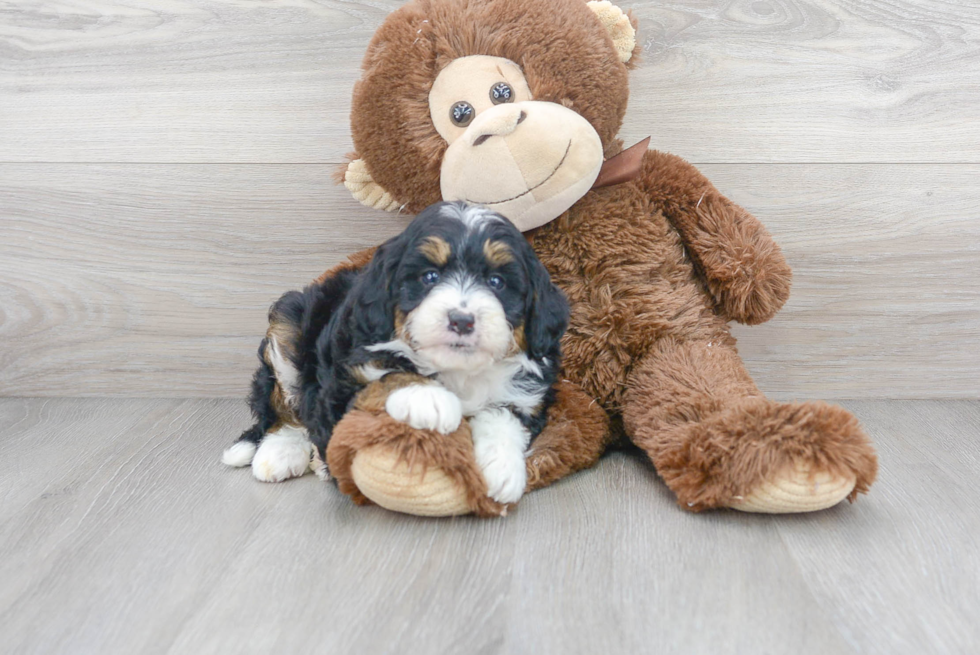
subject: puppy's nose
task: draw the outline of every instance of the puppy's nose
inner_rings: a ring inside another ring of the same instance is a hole
[[[474,315],[456,310],[451,310],[448,315],[450,330],[460,335],[466,335],[472,333],[474,329],[475,318]]]

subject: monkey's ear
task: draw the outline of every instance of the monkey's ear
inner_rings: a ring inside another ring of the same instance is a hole
[[[629,16],[618,7],[607,0],[591,0],[586,5],[592,10],[603,25],[608,31],[622,63],[627,63],[633,55],[636,44],[635,33],[635,28]]]
[[[382,187],[374,181],[363,159],[355,158],[343,170],[343,175],[341,180],[346,188],[350,191],[354,198],[366,206],[391,212],[396,211],[402,206]]]

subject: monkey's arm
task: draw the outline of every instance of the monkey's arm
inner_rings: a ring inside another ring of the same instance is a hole
[[[782,306],[790,294],[791,270],[774,240],[759,220],[720,193],[694,166],[677,156],[652,150],[645,153],[640,176],[636,181],[679,232],[690,256],[705,281],[718,309],[729,319],[748,324],[767,322]]]

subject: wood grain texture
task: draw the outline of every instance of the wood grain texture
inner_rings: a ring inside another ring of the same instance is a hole
[[[763,390],[778,398],[823,397],[875,398],[980,397],[980,186],[980,169],[972,166],[801,165],[795,166],[703,166],[704,171],[724,192],[763,219],[784,251],[794,271],[792,295],[783,310],[764,326],[734,326],[741,354]]]
[[[256,362],[255,351],[265,330],[268,306],[286,290],[301,287],[348,254],[383,241],[403,228],[409,218],[366,210],[330,180],[330,166],[290,166],[0,165],[0,378],[0,395],[42,395],[243,396]]]
[[[350,148],[348,129],[349,97],[364,50],[375,29],[400,0],[344,1],[293,0],[274,4],[252,0],[165,0],[161,1],[31,0],[0,6],[0,162],[338,162]],[[632,97],[623,136],[632,142],[652,134],[655,146],[699,162],[980,162],[976,131],[980,113],[980,4],[923,0],[721,0],[620,1],[639,18],[643,55],[632,77]]]
[[[269,304],[285,290],[299,287],[350,252],[378,243],[403,227],[408,219],[363,208],[329,180],[329,165],[0,165],[0,396],[244,396]],[[710,165],[703,168],[721,189],[761,217],[781,244],[795,272],[793,295],[784,310],[766,326],[736,329],[745,361],[763,389],[775,397],[980,397],[980,203],[979,166]]]
[[[980,495],[974,482],[980,470],[980,403],[964,401],[848,401],[874,439],[881,455],[881,474],[869,497],[812,515],[774,517],[722,511],[693,516],[678,509],[652,469],[634,453],[612,453],[595,468],[528,496],[513,515],[500,520],[414,518],[353,505],[334,488],[309,476],[280,485],[259,484],[245,471],[221,468],[218,453],[248,421],[242,403],[225,400],[173,400],[1,399],[0,409],[0,630],[0,653],[375,653],[543,653],[564,652],[717,654],[782,652],[901,655],[969,653],[980,638],[974,611],[980,601]]]

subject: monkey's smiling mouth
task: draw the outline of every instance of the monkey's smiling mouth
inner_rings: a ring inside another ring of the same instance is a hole
[[[564,153],[562,157],[551,173],[543,180],[534,186],[521,193],[507,199],[492,201],[478,201],[467,199],[463,199],[467,202],[475,204],[491,206],[512,201],[522,197],[532,192],[543,185],[550,180],[561,167],[566,159],[573,141],[569,140]]]

